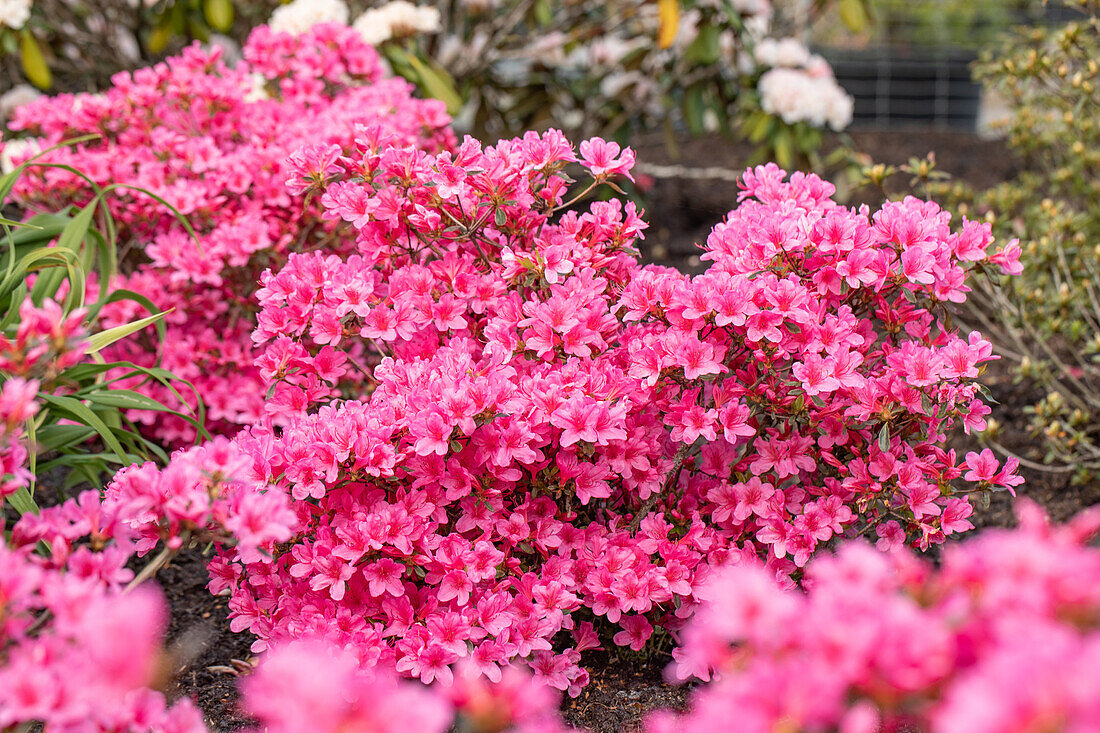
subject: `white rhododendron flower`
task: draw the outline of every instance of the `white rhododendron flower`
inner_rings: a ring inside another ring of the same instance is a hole
[[[276,8],[268,22],[272,30],[299,35],[307,31],[315,25],[323,23],[336,23],[347,24],[349,19],[349,8],[343,0],[293,0],[293,2]]]
[[[772,7],[769,0],[732,0],[730,4],[733,9],[744,15],[766,15],[770,16],[772,13]]]
[[[810,60],[811,54],[804,44],[793,38],[778,39],[766,38],[761,40],[755,45],[754,53],[757,63],[763,66],[793,68],[805,66]]]
[[[636,41],[629,41],[619,36],[613,35],[609,35],[595,39],[588,48],[589,55],[588,60],[592,66],[603,66],[610,67],[614,66],[637,46]]]
[[[433,33],[441,30],[441,16],[438,8],[427,6],[418,6],[406,0],[395,0],[381,7],[368,10],[356,19],[353,26],[369,44],[377,45],[393,38],[401,38],[423,33]]]
[[[32,0],[0,0],[0,26],[5,26],[12,29],[19,30],[26,24],[30,17]]]
[[[832,69],[827,60],[817,54],[813,54],[809,59],[805,65],[806,72],[812,76],[823,78],[827,77],[832,78],[833,74]]]
[[[9,119],[17,109],[29,103],[42,96],[41,92],[28,84],[18,84],[0,96],[0,119]]]
[[[257,73],[251,73],[248,78],[248,85],[243,101],[251,103],[271,99],[266,87],[267,79],[263,74]]]
[[[781,117],[788,124],[806,122],[817,127],[827,126],[837,131],[844,129],[852,120],[853,100],[837,83],[832,75],[816,75],[805,69],[773,68],[762,75],[758,88],[761,98],[761,106],[765,112]]]
[[[12,172],[18,165],[41,151],[41,147],[36,139],[29,138],[27,139],[17,139],[5,141],[0,144],[0,174],[5,175]]]

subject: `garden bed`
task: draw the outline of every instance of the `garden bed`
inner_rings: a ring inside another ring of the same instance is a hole
[[[237,678],[231,670],[235,660],[249,660],[252,636],[229,632],[225,598],[213,597],[204,589],[207,579],[201,558],[193,552],[177,559],[158,576],[172,607],[170,635],[176,653],[171,694],[196,698],[214,731],[236,730],[248,722],[236,712]],[[585,662],[593,678],[578,698],[565,701],[565,720],[600,733],[633,729],[650,710],[661,707],[683,708],[689,692],[665,682],[661,673],[668,658],[645,658],[628,651],[613,650],[609,653],[589,652]],[[665,180],[654,185],[649,206],[654,225],[646,242],[666,248],[646,253],[651,257],[692,269],[698,263],[688,259],[693,243],[704,239],[711,226],[737,202],[735,183]],[[855,133],[857,148],[868,151],[877,162],[898,163],[935,149],[940,167],[975,185],[986,186],[1010,176],[1015,166],[1000,142],[981,141],[970,135],[930,131],[919,133]],[[1037,461],[1024,407],[1037,399],[1033,387],[1014,383],[1006,363],[993,362],[984,379],[997,403],[991,415],[1003,425],[1002,442],[1010,449]],[[1058,521],[1100,501],[1100,486],[1070,486],[1069,475],[1039,471],[1023,466],[1019,472],[1028,480],[1019,493],[1037,501]],[[684,143],[681,164],[741,167],[748,150],[712,140],[697,140]],[[1015,524],[1009,495],[1000,493],[987,508],[978,507],[973,521],[977,527],[1008,526]],[[642,145],[639,157],[643,162],[672,162],[659,144]],[[975,442],[959,433],[952,444],[960,454],[975,447]]]

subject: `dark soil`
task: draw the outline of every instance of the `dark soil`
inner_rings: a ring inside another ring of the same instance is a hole
[[[641,662],[612,656],[606,659],[593,658],[588,664],[592,680],[576,699],[567,699],[563,705],[563,717],[566,723],[598,733],[616,733],[638,729],[646,715],[656,709],[663,708],[684,711],[687,706],[691,685],[671,685],[663,679],[663,668],[669,660],[661,658]]]
[[[170,638],[177,661],[169,694],[195,697],[213,731],[232,731],[249,722],[236,712],[236,676],[226,671],[237,660],[248,660],[251,637],[229,632],[225,599],[211,596],[206,590],[206,576],[201,556],[187,553],[158,574],[172,608]],[[592,681],[578,698],[563,703],[567,722],[603,733],[636,730],[648,712],[659,707],[683,708],[689,691],[665,682],[661,670],[668,659],[641,663],[625,657],[589,658]],[[699,264],[689,258],[698,252],[693,243],[703,242],[711,227],[736,204],[736,186],[733,182],[667,179],[657,181],[648,195],[648,219],[655,223],[647,240],[647,257],[690,269]],[[974,185],[987,186],[1010,177],[1016,165],[1001,143],[978,140],[974,136],[938,131],[852,133],[856,148],[868,152],[878,162],[897,164],[935,149],[939,167]],[[1006,365],[993,364],[984,379],[998,403],[992,414],[1003,426],[1002,443],[1027,458],[1038,459],[1023,408],[1040,396],[1027,386],[1014,384]],[[1056,520],[1063,520],[1100,501],[1100,485],[1071,486],[1068,475],[1021,468],[1027,482],[1018,492],[1039,501]],[[752,151],[719,138],[684,142],[680,161],[672,159],[659,140],[639,146],[639,160],[652,163],[742,168]],[[1013,525],[1010,495],[998,494],[987,508],[979,509],[974,523],[980,527]],[[954,446],[962,453],[977,447],[973,440],[960,436]]]
[[[157,580],[163,588],[171,609],[171,617],[168,633],[172,680],[165,691],[171,699],[189,695],[197,702],[211,731],[215,733],[236,730],[254,722],[238,713],[235,665],[248,661],[251,655],[250,646],[255,637],[248,633],[233,633],[229,627],[226,598],[211,595],[206,588],[208,578],[204,560],[196,550],[180,555],[158,573]]]

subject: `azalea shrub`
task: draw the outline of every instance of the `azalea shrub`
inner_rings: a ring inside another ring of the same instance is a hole
[[[95,187],[115,186],[116,195],[105,201],[116,223],[123,274],[111,286],[138,292],[169,313],[163,344],[148,338],[128,339],[105,352],[108,359],[123,359],[145,367],[157,364],[191,382],[208,405],[208,425],[213,432],[231,432],[263,415],[263,384],[249,337],[256,323],[255,289],[261,272],[284,263],[289,253],[320,248],[338,253],[347,238],[336,223],[322,219],[320,203],[286,191],[290,154],[307,142],[335,145],[351,155],[357,125],[387,144],[417,146],[437,153],[454,142],[441,102],[411,98],[408,82],[385,77],[376,53],[351,28],[321,25],[300,37],[259,27],[244,48],[245,61],[230,69],[219,51],[192,47],[167,62],[115,78],[115,85],[102,94],[60,95],[26,104],[17,111],[11,126],[25,136],[3,144],[11,165],[56,142],[90,133],[97,138],[49,152],[44,161],[83,170],[87,179],[60,167],[31,167],[13,189],[17,202],[32,213],[87,201],[95,195]],[[157,440],[185,442],[197,434],[194,427],[168,413],[134,415]],[[101,319],[108,326],[132,319],[136,305],[118,304],[104,308]],[[156,385],[146,385],[145,393],[170,406],[182,407],[178,396]]]
[[[1052,526],[1037,506],[1022,499],[1016,506],[1022,524],[1018,530],[993,529],[945,547],[939,567],[908,553],[882,553],[861,542],[846,543],[835,555],[816,557],[807,567],[804,593],[779,590],[769,572],[747,562],[717,572],[701,594],[706,602],[684,634],[672,669],[675,676],[713,678],[713,682],[694,691],[688,714],[660,713],[647,720],[646,733],[689,733],[730,729],[729,720],[744,732],[837,730],[852,733],[902,730],[923,733],[1007,733],[1017,731],[1090,731],[1100,726],[1100,681],[1092,672],[1100,661],[1100,551],[1086,544],[1100,530],[1100,513],[1090,509],[1065,526]]]
[[[129,555],[122,544],[103,546],[110,537],[110,524],[100,525],[101,515],[86,512],[96,500],[90,492],[83,502],[45,510],[42,519],[29,512],[15,530],[15,541],[0,543],[0,709],[0,730],[29,730],[38,722],[48,731],[126,731],[156,733],[206,731],[200,712],[188,699],[170,706],[155,688],[165,659],[160,652],[168,608],[157,592],[145,585],[126,595],[122,591],[134,574],[123,566]],[[44,534],[57,541],[52,556],[37,555],[34,543],[22,544],[23,531]],[[91,534],[91,544],[71,548],[68,542]]]
[[[832,201],[833,186],[813,175],[787,175],[772,164],[745,172],[740,206],[712,232],[703,251],[711,269],[696,277],[638,263],[634,246],[646,227],[633,205],[613,200],[580,205],[593,188],[630,174],[634,153],[596,138],[575,149],[555,130],[485,147],[471,138],[444,153],[384,145],[376,130],[366,129],[349,157],[335,145],[311,145],[295,155],[291,191],[320,202],[327,217],[351,224],[350,254],[322,251],[292,254],[282,268],[263,275],[255,342],[263,350],[256,364],[266,385],[265,420],[237,435],[241,477],[293,498],[294,534],[267,554],[223,544],[211,564],[211,591],[228,594],[234,628],[256,634],[255,651],[298,638],[324,638],[351,651],[360,661],[429,681],[451,679],[453,664],[467,657],[491,680],[511,661],[524,659],[556,688],[576,694],[587,680],[580,652],[609,643],[640,648],[682,626],[697,604],[696,590],[713,568],[735,557],[758,557],[785,583],[796,583],[813,551],[836,536],[868,534],[885,547],[932,544],[971,527],[969,493],[1008,489],[1019,483],[1012,460],[1001,467],[989,452],[960,458],[944,444],[953,428],[982,429],[987,411],[976,380],[991,348],[977,333],[958,335],[944,326],[945,305],[965,299],[967,272],[975,263],[1015,270],[1015,245],[992,253],[989,226],[971,222],[952,232],[947,212],[917,199],[850,211]],[[138,494],[157,494],[165,481],[149,468],[120,476],[117,486]],[[573,186],[566,169],[584,171],[586,186]]]
[[[25,514],[0,543],[0,729],[11,730],[42,724],[48,733],[144,733],[205,733],[208,729],[193,702],[186,698],[169,701],[164,694],[177,661],[162,642],[168,613],[162,596],[147,580],[166,557],[180,549],[210,542],[231,543],[250,556],[268,556],[298,528],[288,497],[277,488],[231,478],[249,459],[223,437],[180,453],[159,476],[152,465],[127,469],[103,497],[91,490],[60,505]],[[391,670],[364,668],[353,655],[314,639],[283,646],[264,656],[262,666],[241,684],[243,712],[257,719],[266,731],[335,730],[445,732],[458,714],[478,731],[527,730],[548,733],[564,729],[557,717],[558,693],[520,667],[508,669],[492,684],[472,666],[459,670],[450,689],[429,691],[417,683],[398,681]]]

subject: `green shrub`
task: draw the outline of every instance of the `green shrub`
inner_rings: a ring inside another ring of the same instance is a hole
[[[1022,169],[1016,178],[985,191],[973,191],[962,185],[941,186],[935,191],[961,214],[986,216],[998,239],[1020,238],[1024,273],[1005,282],[1000,289],[983,289],[973,315],[1003,354],[1017,362],[1019,378],[1034,380],[1048,394],[1031,408],[1033,435],[1045,437],[1045,462],[1073,472],[1078,481],[1090,478],[1100,467],[1100,305],[1100,25],[1100,1],[1078,0],[1069,4],[1081,11],[1081,17],[1059,27],[1019,29],[994,50],[984,54],[976,68],[978,77],[1009,104],[1011,115],[1003,122],[1010,147],[1019,155]]]

